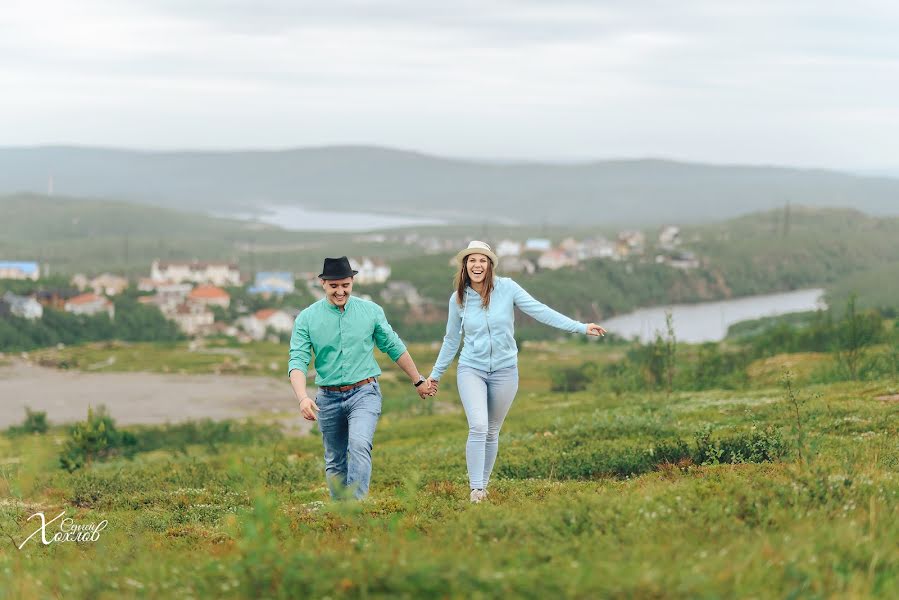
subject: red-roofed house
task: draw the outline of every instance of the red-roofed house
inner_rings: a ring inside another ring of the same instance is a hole
[[[114,304],[106,298],[92,293],[85,293],[71,298],[67,300],[64,306],[65,311],[73,314],[88,315],[93,315],[105,312],[109,315],[110,319],[114,318]]]
[[[188,302],[195,304],[206,306],[219,306],[227,309],[230,304],[230,296],[226,291],[218,287],[210,285],[199,285],[190,292],[187,297]]]
[[[294,326],[294,318],[284,311],[277,309],[262,309],[250,316],[239,319],[238,323],[253,339],[263,339],[270,328],[278,333],[287,333],[292,331]]]

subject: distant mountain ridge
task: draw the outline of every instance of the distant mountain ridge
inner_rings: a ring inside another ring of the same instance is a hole
[[[27,148],[0,148],[0,194],[23,192],[45,193],[51,188],[59,195],[114,198],[138,203],[197,211],[234,212],[260,209],[267,205],[297,205],[312,209],[376,212],[442,218],[452,222],[508,221],[530,224],[600,224],[647,225],[665,222],[702,223],[791,204],[824,207],[851,207],[875,215],[899,215],[899,180],[887,177],[863,176],[832,171],[761,166],[725,166],[652,159],[598,161],[585,163],[493,162],[441,158],[420,153],[365,146],[340,146],[267,151],[205,151],[155,152],[112,149],[50,146]]]

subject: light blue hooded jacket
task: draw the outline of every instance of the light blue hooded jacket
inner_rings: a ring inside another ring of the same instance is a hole
[[[514,337],[514,307],[518,308],[538,321],[567,332],[586,334],[587,325],[570,319],[536,300],[514,281],[504,277],[496,277],[488,309],[483,308],[481,296],[470,287],[466,287],[463,305],[459,305],[455,291],[449,299],[449,313],[446,332],[441,349],[431,374],[431,378],[437,380],[443,375],[457,353],[461,340],[463,344],[459,364],[490,372],[516,365],[518,351]]]

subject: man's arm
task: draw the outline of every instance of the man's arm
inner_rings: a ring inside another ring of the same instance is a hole
[[[295,369],[290,372],[290,382],[296,397],[299,401],[301,413],[305,419],[313,421],[316,420],[315,414],[319,409],[316,403],[308,395],[306,389],[306,376],[300,369]]]
[[[402,341],[387,321],[382,308],[377,307],[374,331],[374,338],[376,346],[390,357],[407,375],[414,386],[422,377],[415,364]],[[421,398],[430,395],[432,391],[430,381],[426,380],[415,389]]]
[[[410,354],[407,350],[396,360],[396,364],[407,374],[412,384],[416,383],[423,377],[418,370]],[[424,383],[415,388],[421,398],[431,395],[432,389],[430,380],[426,379]]]
[[[311,356],[311,350],[312,346],[310,337],[303,313],[301,313],[295,321],[294,330],[291,337],[288,366],[290,382],[296,397],[299,402],[302,415],[308,420],[316,420],[315,412],[319,410],[314,401],[308,397],[306,389],[306,374]]]

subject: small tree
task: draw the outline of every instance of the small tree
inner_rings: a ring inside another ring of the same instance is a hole
[[[95,460],[101,460],[117,454],[132,455],[136,448],[137,441],[134,435],[128,432],[118,430],[113,419],[107,412],[105,406],[100,406],[96,412],[89,407],[87,420],[73,425],[70,431],[70,439],[66,442],[60,455],[60,467],[72,472]]]
[[[846,369],[851,379],[857,379],[859,374],[859,368],[864,357],[866,348],[878,340],[883,328],[882,321],[879,316],[873,313],[859,313],[856,309],[856,296],[852,295],[849,299],[844,317],[837,326],[837,359],[840,365]]]

